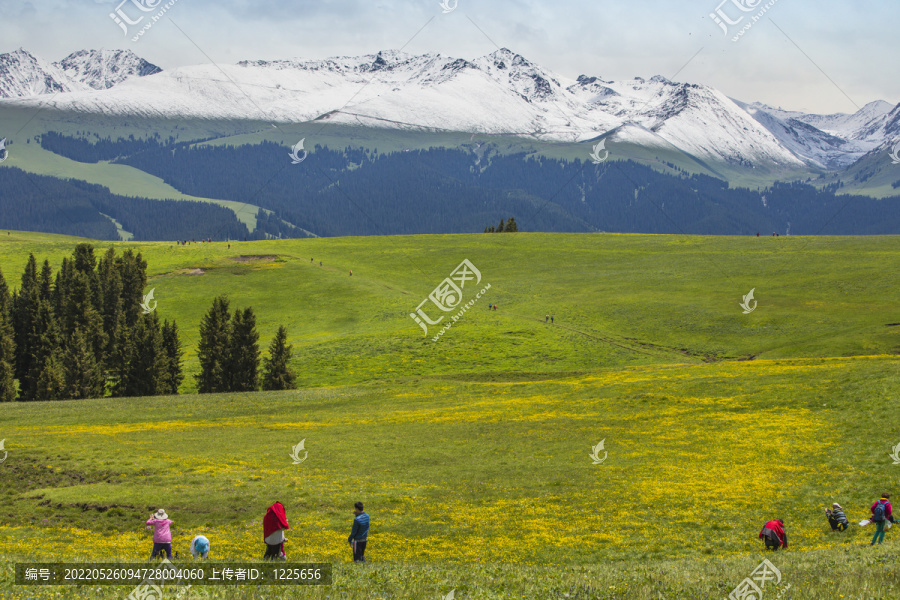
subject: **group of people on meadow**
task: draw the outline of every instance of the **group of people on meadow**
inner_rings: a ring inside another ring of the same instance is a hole
[[[267,560],[287,560],[284,545],[286,541],[285,533],[290,527],[283,504],[277,501],[267,509],[263,521],[263,538],[266,548],[263,558]],[[165,510],[161,508],[146,521],[147,529],[153,528],[153,550],[151,558],[162,557],[163,551],[168,559],[172,558],[172,536],[170,526],[174,523],[169,518]],[[351,547],[354,562],[366,562],[364,558],[370,524],[370,519],[361,502],[356,502],[353,511],[354,517],[348,542]],[[874,523],[876,527],[870,546],[883,543],[886,529],[895,523],[889,493],[885,492],[870,508],[870,517],[859,524],[865,526]],[[765,541],[766,550],[788,549],[788,541],[783,518],[767,521],[757,537]],[[849,528],[850,523],[842,507],[837,503],[833,503],[831,509],[825,509],[826,516],[833,531],[843,532]],[[210,540],[201,534],[191,540],[190,551],[193,558],[209,558]]]
[[[870,507],[870,517],[860,522],[860,526],[866,526],[874,522],[876,528],[870,545],[883,544],[886,528],[890,528],[895,522],[890,501],[891,494],[886,492]],[[764,540],[766,549],[776,550],[789,547],[783,519],[775,519],[765,523],[758,537]],[[825,514],[833,531],[842,532],[849,528],[850,523],[842,507],[837,503],[833,503],[831,509],[825,509]]]
[[[284,545],[286,541],[285,532],[290,528],[283,504],[277,501],[267,509],[263,521],[263,538],[266,548],[263,558],[267,560],[287,560]],[[168,559],[172,559],[172,539],[171,526],[174,522],[169,517],[164,509],[160,508],[157,512],[152,514],[146,523],[148,529],[153,529],[153,549],[151,558],[161,558],[164,552]],[[354,562],[366,562],[364,557],[369,529],[369,516],[364,510],[363,502],[356,502],[353,511],[354,518],[348,542],[351,546]],[[191,540],[190,551],[193,559],[208,558],[210,547],[210,540],[202,535],[197,535]]]

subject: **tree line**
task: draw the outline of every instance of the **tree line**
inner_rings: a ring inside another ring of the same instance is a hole
[[[252,307],[236,309],[233,315],[229,312],[229,300],[223,295],[214,299],[213,305],[201,321],[198,354],[201,370],[196,377],[199,393],[236,392],[258,391],[261,385],[263,390],[285,390],[294,388],[295,375],[288,366],[293,348],[286,344],[287,335],[285,327],[280,326],[269,347],[269,355],[263,362],[262,375],[260,379],[260,353],[256,320]]]
[[[118,257],[112,247],[97,260],[92,244],[79,244],[55,274],[46,259],[39,269],[35,256],[30,253],[18,290],[11,293],[0,271],[0,401],[22,401],[94,398],[109,394],[115,396],[144,396],[176,393],[183,378],[181,364],[182,350],[176,323],[160,322],[155,312],[147,314],[141,309],[147,264],[140,255],[128,250]]]
[[[518,232],[518,227],[515,221],[514,217],[510,217],[508,221],[501,219],[498,226],[489,226],[484,229],[484,233],[513,232]]]
[[[24,401],[165,395],[176,394],[183,379],[182,364],[183,351],[176,322],[160,321],[156,313],[142,309],[147,263],[130,249],[118,257],[111,247],[98,261],[91,244],[79,244],[55,274],[46,259],[40,268],[33,254],[29,256],[18,290],[11,291],[0,271],[0,401]],[[230,314],[228,298],[219,296],[201,322],[199,353],[201,372],[196,376],[200,393],[293,389],[296,377],[289,367],[292,353],[284,326],[280,326],[269,347],[269,355],[260,361],[259,336],[252,306]]]

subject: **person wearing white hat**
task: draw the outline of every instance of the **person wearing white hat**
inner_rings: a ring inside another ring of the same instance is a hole
[[[168,559],[171,560],[172,556],[171,543],[171,534],[170,527],[173,523],[168,517],[165,510],[161,508],[156,512],[152,514],[146,523],[148,529],[154,528],[153,539],[154,544],[151,558],[155,558],[165,550]]]

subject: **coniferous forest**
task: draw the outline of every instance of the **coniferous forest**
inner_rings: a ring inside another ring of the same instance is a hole
[[[496,223],[515,214],[517,230],[526,231],[737,235],[772,234],[817,235],[900,234],[900,196],[880,199],[836,194],[840,184],[819,190],[808,182],[776,183],[764,189],[731,188],[726,181],[703,175],[690,175],[669,165],[677,174],[664,173],[631,161],[609,161],[596,165],[586,160],[557,160],[533,154],[474,153],[471,149],[436,147],[383,154],[376,150],[315,148],[305,162],[292,166],[284,146],[268,141],[252,146],[217,146],[158,139],[88,139],[49,132],[38,140],[46,149],[83,162],[112,161],[154,175],[182,193],[198,197],[247,203],[247,211],[255,211],[258,225],[251,233],[232,211],[213,203],[155,200],[113,195],[107,187],[31,174],[12,167],[0,168],[0,228],[63,233],[101,239],[119,239],[113,219],[137,240],[236,240],[323,236],[473,233],[497,228]]]
[[[145,310],[143,290],[147,283],[147,263],[130,249],[117,256],[112,247],[98,259],[91,244],[79,244],[55,274],[47,259],[41,264],[30,254],[18,289],[12,290],[0,271],[0,402],[96,398],[108,395],[124,397],[176,394],[183,379],[182,366],[183,351],[176,322],[160,321],[153,309]],[[293,389],[295,377],[289,366],[291,351],[285,328],[280,326],[260,370],[259,336],[252,307],[237,309],[232,317],[226,296],[217,297],[200,325],[199,353],[201,372],[196,376],[200,393]]]
[[[176,322],[160,321],[155,312],[145,313],[141,307],[147,264],[138,253],[128,250],[118,256],[112,247],[98,259],[91,244],[79,244],[55,274],[47,260],[41,264],[30,254],[18,289],[11,292],[4,276],[0,272],[0,401],[23,401],[92,398],[105,396],[146,396],[176,393],[183,378],[181,364],[182,350]]]

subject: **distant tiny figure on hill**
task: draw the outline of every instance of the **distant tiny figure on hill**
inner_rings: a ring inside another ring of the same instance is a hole
[[[276,501],[273,505],[268,508],[263,520],[264,538],[267,548],[264,557],[265,560],[286,560],[286,556],[283,545],[287,541],[283,532],[290,528],[286,516],[284,507],[280,502]]]
[[[886,523],[889,522],[892,524],[896,522],[893,516],[891,503],[889,502],[890,494],[886,492],[881,494],[881,498],[872,505],[870,509],[872,515],[870,520],[876,524],[876,530],[870,545],[882,544],[884,539]]]
[[[545,317],[545,323],[549,322],[550,317],[549,314],[546,314]]]
[[[766,550],[772,550],[776,551],[780,548],[787,549],[788,545],[786,533],[784,529],[784,523],[782,519],[777,519],[766,522],[758,537],[765,541]]]
[[[354,562],[366,562],[364,557],[370,525],[369,515],[364,512],[364,506],[362,502],[356,502],[354,506],[354,519],[350,535],[348,541],[352,548]]]
[[[172,556],[171,543],[172,540],[170,527],[173,523],[168,517],[165,510],[161,508],[157,512],[152,514],[146,523],[148,529],[153,528],[153,549],[151,558],[161,557],[163,551],[165,551],[167,559],[171,560]]]
[[[204,535],[196,535],[191,542],[190,551],[193,559],[197,559],[198,557],[207,560],[210,546],[209,541]]]
[[[550,323],[553,324],[554,322],[554,318],[551,314],[550,321]]]
[[[350,270],[349,273],[350,277],[351,276],[353,275],[352,270]]]
[[[849,526],[849,522],[841,506],[837,503],[833,503],[831,509],[825,509],[826,516],[833,531],[837,531],[844,532]]]

